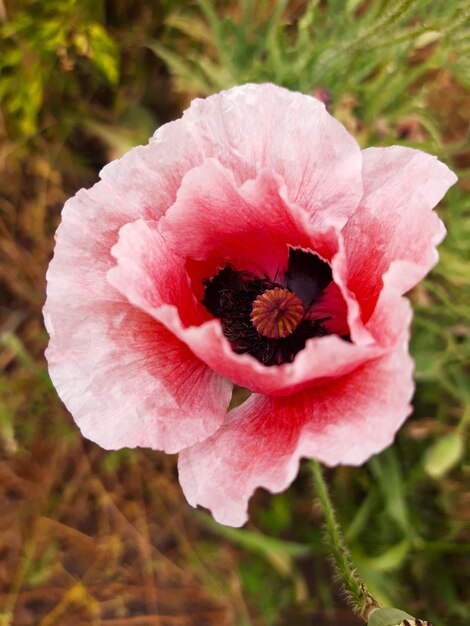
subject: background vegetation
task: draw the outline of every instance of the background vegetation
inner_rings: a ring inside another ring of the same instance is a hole
[[[344,605],[325,558],[318,512],[313,506],[307,465],[288,492],[274,497],[260,490],[252,501],[250,525],[241,531],[221,527],[186,504],[176,481],[175,458],[144,450],[108,453],[81,438],[48,379],[43,353],[47,340],[41,319],[46,270],[63,201],[79,189],[96,181],[100,167],[135,144],[145,142],[156,127],[178,116],[191,99],[245,81],[272,81],[322,98],[363,146],[399,144],[419,147],[440,156],[458,173],[460,181],[439,209],[448,229],[439,264],[430,277],[411,294],[415,310],[412,349],[417,364],[415,410],[394,446],[359,469],[341,468],[327,474],[358,569],[378,599],[429,619],[437,626],[464,626],[470,616],[464,597],[469,585],[464,566],[470,549],[468,471],[463,458],[465,429],[470,417],[470,318],[469,282],[470,219],[465,193],[470,190],[470,43],[468,2],[457,0],[309,0],[197,0],[188,3],[181,0],[0,0],[0,413],[0,625],[31,626],[89,625],[137,626],[357,624]]]

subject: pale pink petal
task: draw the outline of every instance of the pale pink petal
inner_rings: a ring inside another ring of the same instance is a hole
[[[366,327],[379,345],[389,348],[404,342],[407,346],[409,339],[409,328],[412,317],[412,308],[409,300],[401,294],[401,277],[403,273],[412,272],[415,266],[406,261],[396,260],[392,262],[388,270],[383,276],[383,286],[372,314],[367,322]]]
[[[116,263],[111,255],[111,248],[117,241],[119,230],[125,224],[142,217],[156,221],[175,200],[178,187],[184,174],[197,163],[197,152],[188,145],[188,132],[183,121],[178,121],[160,128],[150,144],[132,149],[126,155],[106,166],[101,173],[102,180],[88,190],[80,190],[74,197],[67,201],[63,209],[61,223],[57,231],[55,253],[47,275],[48,281],[56,287],[60,284],[65,299],[70,306],[93,304],[97,299],[106,300],[124,300],[106,281],[106,272]],[[49,315],[53,315],[55,307],[64,304],[47,302]]]
[[[210,509],[215,519],[225,525],[240,526],[246,522],[248,501],[257,487],[262,487],[274,493],[284,490],[296,476],[300,457],[316,458],[328,465],[361,463],[390,444],[396,432],[411,410],[410,401],[413,390],[412,363],[405,351],[396,351],[373,362],[328,385],[313,388],[294,396],[279,398],[252,396],[242,405],[230,413],[224,425],[208,439],[181,452],[179,460],[179,478],[186,497],[193,506],[201,505]]]
[[[81,429],[84,436],[108,449],[140,446],[163,450],[172,453],[205,438],[217,429],[225,414],[231,395],[231,384],[210,371],[190,350],[171,333],[152,318],[127,304],[110,303],[98,312],[82,317],[69,310],[67,316],[48,324],[51,340],[47,355],[51,377],[59,394]]]
[[[238,184],[254,178],[262,168],[267,168],[279,174],[285,181],[289,200],[306,209],[315,228],[321,230],[330,227],[342,227],[357,206],[362,193],[361,171],[362,163],[361,152],[356,142],[343,126],[328,113],[322,103],[314,98],[270,84],[249,84],[232,88],[204,99],[194,100],[182,119],[163,126],[157,130],[149,145],[136,148],[104,168],[100,175],[130,213],[130,219],[141,217],[157,220],[173,202],[184,174],[210,157],[217,159],[233,173]]]
[[[158,322],[132,307],[126,298],[107,281],[106,273],[115,262],[110,252],[122,224],[138,215],[139,208],[125,203],[107,183],[101,182],[88,191],[79,192],[64,208],[62,223],[58,230],[55,254],[49,268],[47,298],[44,314],[50,340],[47,356],[54,385],[86,436],[108,448],[141,446],[145,445],[173,452],[205,437],[216,429],[224,414],[230,398],[231,385],[211,371]],[[188,305],[188,315],[193,313]]]
[[[179,457],[179,479],[188,502],[193,506],[201,505],[210,509],[215,519],[220,523],[232,526],[241,526],[248,520],[247,507],[249,499],[257,487],[262,486],[272,492],[282,491],[292,482],[298,471],[299,456],[297,450],[304,415],[299,419],[295,412],[295,399],[290,399],[291,409],[285,402],[261,396],[251,396],[245,403],[230,413],[224,426],[215,434],[200,444],[182,451]]]
[[[128,216],[127,221],[132,221],[140,217],[157,220],[174,201],[181,181],[186,172],[201,162],[202,155],[193,141],[187,125],[180,119],[158,128],[148,145],[136,147],[125,154],[122,158],[112,161],[100,172],[100,176],[108,187],[113,190],[108,202],[108,211],[116,212],[116,201],[125,208]]]
[[[333,226],[341,228],[357,206],[362,193],[361,170],[361,154],[356,142],[340,123],[330,116],[321,102],[311,97],[269,84],[246,84],[217,94],[203,100],[195,100],[183,116],[204,156],[213,156],[234,173],[238,185],[254,178],[262,168],[267,168],[279,174],[285,181],[289,200],[307,210],[315,228],[321,230]]]
[[[361,465],[373,455],[380,452],[392,443],[396,433],[413,409],[410,403],[414,391],[413,372],[414,363],[408,353],[408,347],[405,341],[394,350],[373,361],[361,366],[350,374],[318,389],[308,397],[308,392],[303,392],[306,399],[304,407],[305,413],[312,416],[303,433],[302,455],[315,458],[327,465]]]
[[[382,278],[392,262],[398,260],[406,262],[406,271],[394,273],[395,286],[400,293],[404,293],[421,280],[437,261],[436,245],[442,241],[445,231],[443,224],[432,210],[441,199],[449,187],[457,181],[456,176],[443,164],[434,157],[417,150],[396,146],[386,148],[370,148],[363,151],[363,162],[364,195],[359,208],[343,230],[348,269],[347,286],[356,296],[361,305],[363,320],[368,320],[374,308],[383,284]]]
[[[180,256],[196,260],[217,259],[219,265],[225,262],[231,262],[240,270],[252,271],[261,275],[282,276],[286,270],[288,254],[288,245],[312,249],[329,261],[337,248],[337,235],[333,228],[324,233],[315,232],[309,223],[307,213],[287,200],[285,184],[278,175],[268,170],[261,170],[255,178],[238,187],[233,174],[214,159],[207,159],[203,164],[187,173],[181,184],[176,201],[159,222],[159,229],[168,245]]]

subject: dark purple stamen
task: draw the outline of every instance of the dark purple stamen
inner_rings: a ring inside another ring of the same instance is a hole
[[[277,365],[292,361],[297,353],[304,348],[308,339],[329,334],[323,323],[327,319],[317,320],[306,319],[305,315],[331,281],[332,277],[330,266],[313,254],[298,250],[291,249],[289,253],[288,266],[283,283],[271,281],[267,276],[261,277],[246,271],[238,271],[228,264],[218,271],[212,278],[203,280],[205,290],[202,303],[210,313],[221,320],[223,331],[236,353],[249,353],[265,365]],[[258,331],[253,322],[253,304],[261,295],[276,289],[291,292],[299,298],[304,308],[304,316],[298,324],[292,326],[292,332],[286,336],[270,337]]]

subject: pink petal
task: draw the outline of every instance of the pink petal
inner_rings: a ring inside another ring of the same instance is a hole
[[[355,141],[340,123],[330,116],[321,102],[311,97],[269,84],[246,84],[217,94],[203,100],[195,100],[183,116],[204,155],[214,157],[234,173],[238,184],[254,178],[261,169],[267,168],[279,174],[285,180],[289,200],[302,207],[309,213],[313,227],[320,230],[333,226],[341,228],[357,206],[362,193],[360,151]]]
[[[216,434],[205,441],[182,452],[179,457],[179,479],[188,502],[195,507],[199,504],[210,509],[214,517],[219,523],[235,526],[242,526],[248,520],[247,511],[248,500],[259,485],[273,492],[282,491],[292,482],[298,471],[299,456],[297,451],[303,416],[299,419],[295,412],[295,403],[291,398],[292,409],[285,408],[286,403],[261,396],[251,396],[244,404],[230,413],[225,424]]]
[[[199,306],[193,294],[185,267],[185,261],[170,250],[158,230],[158,222],[138,220],[121,227],[118,243],[112,248],[112,254],[118,261],[118,265],[110,269],[107,275],[107,280],[131,302],[139,306],[141,299],[146,303],[141,309],[149,312],[163,304],[175,305],[184,324],[201,324],[202,318],[199,312]]]
[[[107,449],[142,446],[163,450],[172,453],[205,438],[217,429],[225,414],[231,395],[231,384],[213,373],[191,353],[189,349],[160,324],[145,314],[126,305],[111,303],[96,313],[82,318],[70,309],[66,319],[56,320],[53,326],[49,325],[51,343],[47,353],[51,377],[61,397],[82,431],[83,435]]]
[[[232,262],[237,268],[271,276],[281,275],[285,272],[288,254],[288,245],[312,249],[329,261],[337,248],[337,236],[333,228],[325,233],[315,233],[308,221],[307,213],[287,200],[285,185],[278,175],[268,170],[261,170],[254,179],[237,186],[232,172],[222,167],[218,161],[207,159],[203,164],[187,173],[182,182],[175,202],[158,224],[166,243],[180,256],[196,260],[217,259],[220,266],[225,262]]]
[[[312,393],[305,403],[305,413],[314,417],[308,423],[304,432],[303,456],[314,457],[326,465],[360,465],[373,455],[380,452],[392,443],[396,433],[412,411],[411,400],[414,390],[413,372],[414,364],[407,351],[407,343],[402,342],[396,349],[372,362],[366,363],[347,376],[336,380],[321,388],[318,394]]]
[[[181,181],[185,173],[201,162],[202,156],[191,137],[188,127],[181,119],[159,127],[148,145],[136,147],[125,154],[122,158],[112,161],[100,172],[100,176],[111,189],[127,212],[127,221],[132,221],[140,217],[157,220],[174,201]],[[108,211],[116,212],[115,201],[111,196],[107,203]]]
[[[400,284],[402,274],[414,270],[409,262],[397,260],[392,262],[389,269],[383,276],[383,286],[373,312],[366,325],[367,329],[378,344],[387,348],[403,343],[408,344],[409,338],[409,328],[412,317],[412,308],[409,300],[401,294]]]
[[[347,313],[347,323],[352,341],[357,344],[366,346],[374,343],[374,338],[365,326],[362,317],[361,308],[355,293],[349,287],[348,282],[348,276],[349,268],[343,238],[343,233],[341,233],[339,241],[338,251],[332,259],[331,263],[333,279],[346,305]]]
[[[305,388],[342,376],[364,363],[383,353],[383,349],[376,345],[361,346],[345,341],[334,335],[308,340],[304,349],[298,353],[293,362],[273,367],[266,367],[249,354],[235,354],[223,334],[220,324],[216,319],[197,327],[184,328],[179,321],[175,310],[171,307],[161,307],[154,315],[190,347],[192,351],[212,369],[220,375],[229,379],[235,384],[257,393],[272,395],[285,395],[295,393]]]
[[[363,151],[364,167],[363,171],[364,193],[359,209],[349,221],[343,231],[348,268],[347,287],[355,294],[361,305],[363,320],[368,320],[375,306],[383,283],[382,278],[394,261],[406,262],[401,266],[403,271],[394,273],[395,286],[398,292],[404,293],[421,280],[437,261],[436,245],[442,241],[445,231],[443,224],[432,210],[452,184],[456,182],[456,176],[443,164],[434,157],[417,150],[396,146],[386,148],[370,148]]]
[[[413,391],[411,360],[405,351],[399,351],[367,364],[339,380],[287,398],[252,396],[242,405],[230,413],[224,425],[208,439],[181,452],[179,460],[179,479],[188,501],[194,506],[201,505],[210,509],[215,519],[221,523],[238,527],[247,522],[247,502],[257,487],[263,487],[273,493],[281,492],[291,483],[297,473],[300,457],[314,457],[329,465],[361,463],[390,444],[396,432],[411,410],[409,402]]]
[[[124,300],[106,281],[106,272],[116,263],[111,255],[111,248],[116,243],[120,227],[141,217],[157,220],[175,200],[178,187],[185,172],[197,163],[196,156],[187,141],[188,130],[182,120],[160,128],[150,144],[132,149],[120,159],[108,164],[101,173],[102,180],[88,190],[81,190],[65,204],[60,225],[57,231],[55,254],[47,275],[48,282],[55,290],[60,283],[62,298],[60,302],[47,304],[48,315],[54,315],[56,307],[63,307],[64,297],[68,306],[94,304],[97,299],[108,300]]]
[[[329,114],[322,103],[314,98],[270,84],[259,85],[249,84],[233,88],[202,100],[194,100],[182,119],[160,127],[148,145],[135,148],[103,169],[101,176],[114,191],[118,203],[123,205],[129,213],[129,221],[139,218],[158,219],[174,201],[181,181],[185,173],[203,162],[204,158],[213,157],[233,173],[238,184],[254,178],[264,167],[278,173],[286,183],[288,199],[308,211],[315,229],[323,230],[330,227],[342,227],[356,208],[362,193],[361,171],[362,165],[361,152],[356,142],[340,123]],[[114,213],[116,207],[109,205]]]
[[[87,437],[108,448],[147,446],[174,452],[211,434],[223,418],[231,395],[231,384],[210,371],[188,348],[152,318],[130,306],[126,298],[107,281],[106,272],[115,263],[110,251],[122,223],[132,218],[139,208],[126,206],[107,184],[102,182],[87,192],[83,191],[67,203],[57,235],[56,251],[48,272],[48,289],[44,315],[50,338],[47,354],[51,377],[58,392]],[[188,303],[188,315],[194,314]]]

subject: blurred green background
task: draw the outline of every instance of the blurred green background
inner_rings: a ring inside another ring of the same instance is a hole
[[[461,178],[438,209],[449,230],[437,268],[411,295],[415,311],[412,342],[417,384],[414,415],[402,429],[394,446],[359,469],[340,468],[326,474],[358,569],[377,599],[431,620],[435,626],[468,624],[470,522],[469,465],[464,462],[464,434],[470,418],[470,265],[470,228],[468,192],[470,188],[470,9],[467,1],[259,0],[159,0],[0,0],[0,576],[0,626],[66,626],[102,624],[112,626],[359,625],[346,607],[327,560],[307,464],[290,490],[274,497],[260,490],[251,502],[251,522],[243,531],[220,527],[185,503],[176,479],[175,458],[144,450],[107,453],[82,438],[51,387],[43,355],[47,339],[41,317],[47,264],[53,250],[53,236],[65,198],[96,181],[100,167],[135,144],[144,143],[158,126],[178,117],[191,100],[244,81],[270,81],[320,97],[363,146],[401,144],[438,154]]]

